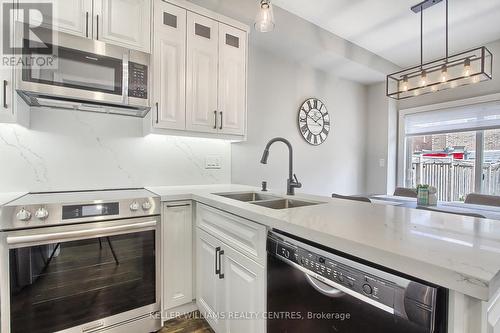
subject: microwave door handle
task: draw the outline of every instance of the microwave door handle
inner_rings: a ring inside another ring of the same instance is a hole
[[[126,52],[123,56],[123,67],[122,88],[122,92],[123,104],[128,105],[129,103],[129,74],[130,76],[129,69],[129,59],[130,55]]]
[[[32,235],[20,236],[7,236],[7,244],[13,246],[24,244],[22,245],[41,243],[55,243],[73,240],[101,237],[112,236],[118,234],[134,232],[149,231],[156,227],[158,221],[152,220],[148,221],[123,225],[77,230],[49,233],[44,233]]]

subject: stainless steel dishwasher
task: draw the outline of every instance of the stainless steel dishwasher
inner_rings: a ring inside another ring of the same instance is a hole
[[[445,333],[447,328],[447,290],[427,283],[369,265],[326,248],[284,233],[274,231],[269,233],[267,242],[268,252],[267,299],[268,308],[267,333],[319,332],[368,333],[390,333],[394,332],[415,333]]]

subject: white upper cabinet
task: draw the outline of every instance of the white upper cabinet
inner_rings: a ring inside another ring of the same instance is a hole
[[[52,20],[53,28],[62,32],[84,37],[91,38],[92,36],[92,0],[53,0],[53,15]]]
[[[0,122],[14,122],[15,118],[13,104],[14,91],[13,86],[13,70],[5,66],[6,67],[0,67]]]
[[[150,52],[151,48],[151,0],[94,0],[94,39],[112,43],[121,46],[134,49],[145,52]]]
[[[246,111],[246,32],[221,23],[219,26],[219,68],[218,91],[219,133],[242,135],[245,133]]]
[[[153,82],[154,107],[153,111],[154,127],[159,128],[184,130],[186,126],[185,118],[186,112],[186,91],[185,87],[186,77],[186,19],[187,11],[179,7],[167,3],[161,0],[156,0],[154,11]]]
[[[156,129],[169,129],[201,133],[209,133],[209,137],[220,135],[226,137],[244,137],[246,133],[247,103],[247,26],[183,1],[171,0],[154,0],[153,86],[154,92],[152,126]]]
[[[218,22],[203,16],[188,11],[187,20],[187,80],[186,85],[187,89],[186,108],[186,125],[187,129],[200,132],[217,132],[218,127],[217,120],[217,116],[218,100],[217,96],[218,66]]]

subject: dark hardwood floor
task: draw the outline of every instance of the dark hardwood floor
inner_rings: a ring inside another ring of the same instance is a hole
[[[215,333],[210,327],[207,321],[204,319],[202,317],[198,311],[176,318],[166,322],[164,328],[157,333]]]

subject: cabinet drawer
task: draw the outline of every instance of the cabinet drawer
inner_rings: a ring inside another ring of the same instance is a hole
[[[266,253],[266,227],[257,223],[247,220],[208,206],[197,203],[196,220],[197,226],[223,241],[223,242],[264,266]]]

